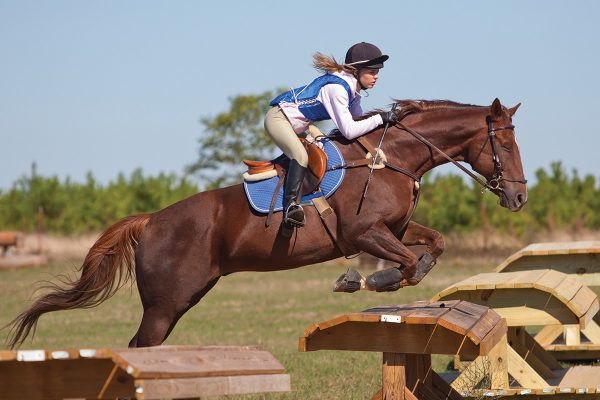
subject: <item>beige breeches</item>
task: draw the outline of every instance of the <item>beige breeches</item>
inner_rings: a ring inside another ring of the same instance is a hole
[[[308,156],[305,149],[284,113],[283,112],[278,105],[270,108],[265,117],[264,126],[267,133],[273,141],[284,153],[288,157],[297,161],[301,166],[306,167],[308,164]]]

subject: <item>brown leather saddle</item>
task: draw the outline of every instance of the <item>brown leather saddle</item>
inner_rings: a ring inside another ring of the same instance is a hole
[[[325,174],[327,167],[327,155],[315,142],[309,143],[305,138],[299,138],[307,151],[309,161],[307,172],[304,179],[302,189],[302,195],[312,193],[317,189]],[[274,160],[268,161],[242,160],[248,168],[247,172],[249,176],[264,174],[269,172],[275,170],[280,179],[284,179],[290,159],[286,157],[280,157]]]

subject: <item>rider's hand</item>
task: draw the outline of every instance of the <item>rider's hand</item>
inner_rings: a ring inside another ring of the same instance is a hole
[[[398,118],[397,114],[393,111],[389,111],[385,112],[381,112],[380,115],[383,121],[383,124],[388,124],[388,123],[392,125],[398,122]]]

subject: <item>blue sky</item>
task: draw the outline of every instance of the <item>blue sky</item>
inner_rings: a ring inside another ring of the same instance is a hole
[[[199,119],[225,110],[232,96],[304,84],[317,74],[311,67],[311,54],[317,50],[343,60],[347,47],[362,40],[374,43],[391,56],[376,87],[362,105],[366,109],[383,107],[393,98],[447,99],[486,106],[497,96],[507,107],[523,102],[514,120],[526,173],[530,180],[538,167],[548,168],[552,161],[562,161],[565,167],[600,177],[600,129],[597,117],[600,112],[600,1],[428,1],[332,2],[236,1],[223,2],[179,1],[56,1],[0,0],[0,189],[7,189],[36,162],[39,173],[82,181],[89,170],[104,184],[141,166],[145,173],[180,172],[195,160],[201,127]]]

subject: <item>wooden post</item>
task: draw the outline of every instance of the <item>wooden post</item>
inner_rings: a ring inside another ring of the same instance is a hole
[[[488,354],[490,366],[491,389],[509,389],[508,370],[508,366],[507,362],[508,360],[507,347],[508,345],[506,333],[497,344],[492,349]]]
[[[564,331],[563,335],[565,339],[565,344],[568,345],[579,345],[580,343],[580,330],[579,325],[564,325]]]
[[[406,384],[406,355],[404,354],[384,352],[383,355],[382,390],[382,400],[405,400],[404,391]]]

